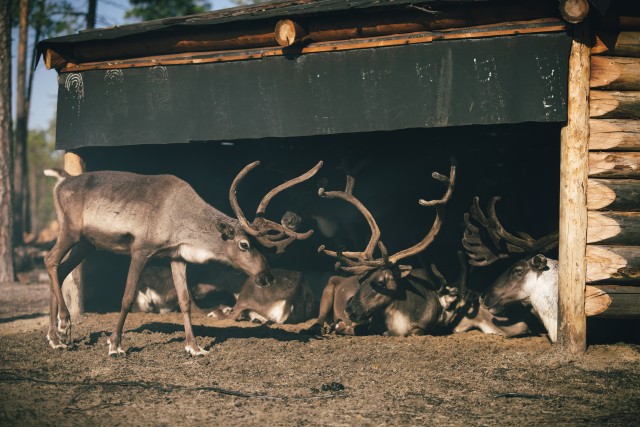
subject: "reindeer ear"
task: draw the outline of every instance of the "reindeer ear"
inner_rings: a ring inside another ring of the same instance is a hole
[[[408,265],[400,265],[398,266],[400,273],[400,278],[406,278],[412,271],[412,266]]]
[[[223,221],[220,221],[216,223],[216,227],[217,229],[221,234],[222,239],[226,241],[226,240],[230,240],[234,239],[235,235],[235,229],[230,225]]]
[[[533,257],[530,262],[537,271],[542,271],[546,269],[547,265],[547,259],[544,255],[540,254],[538,254]]]

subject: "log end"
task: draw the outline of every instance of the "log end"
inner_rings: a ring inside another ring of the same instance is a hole
[[[559,7],[561,13],[564,19],[570,23],[575,24],[582,22],[587,16],[589,12],[589,4],[587,0],[561,0]]]
[[[587,285],[585,291],[585,312],[586,316],[594,316],[604,312],[608,309],[611,304],[611,297],[607,293],[602,290],[592,286]]]
[[[300,25],[290,19],[284,19],[277,22],[274,35],[277,42],[281,47],[287,47],[302,42],[304,38],[307,34]]]

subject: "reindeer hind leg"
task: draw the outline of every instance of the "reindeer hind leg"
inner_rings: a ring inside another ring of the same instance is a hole
[[[63,298],[61,289],[60,274],[66,270],[66,268],[61,268],[61,262],[68,252],[73,249],[80,240],[61,229],[60,235],[56,243],[44,260],[50,280],[50,323],[47,335],[47,341],[52,348],[56,349],[65,348],[70,343],[71,335],[71,322],[70,315]]]

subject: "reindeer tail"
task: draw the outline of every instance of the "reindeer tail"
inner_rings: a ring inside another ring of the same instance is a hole
[[[51,169],[46,169],[43,171],[45,176],[55,177],[59,183],[70,176],[68,173],[63,170],[55,168],[49,168]]]

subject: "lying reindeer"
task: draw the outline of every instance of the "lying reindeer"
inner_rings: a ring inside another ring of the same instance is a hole
[[[558,281],[558,261],[546,258],[543,254],[558,245],[558,233],[553,233],[536,240],[525,233],[519,233],[520,238],[506,231],[496,216],[495,205],[500,198],[495,196],[489,203],[486,216],[481,210],[478,197],[476,197],[471,208],[471,217],[486,230],[492,242],[492,248],[483,242],[479,228],[470,221],[470,213],[465,214],[465,232],[462,242],[470,259],[470,264],[476,266],[487,266],[518,253],[523,257],[514,263],[489,286],[482,300],[483,305],[493,314],[501,314],[507,306],[517,303],[530,307],[545,327],[552,342],[557,341]]]
[[[426,271],[398,264],[399,261],[422,252],[432,243],[440,230],[444,216],[444,207],[454,191],[456,166],[452,164],[449,177],[434,172],[433,177],[448,187],[442,199],[430,201],[420,200],[422,206],[436,206],[436,217],[430,230],[420,242],[412,247],[389,256],[384,245],[380,240],[380,230],[371,213],[348,191],[319,191],[320,196],[345,200],[353,205],[363,214],[372,231],[371,239],[363,252],[336,252],[328,250],[321,246],[318,251],[340,260],[335,266],[352,276],[342,278],[334,278],[323,295],[320,314],[316,322],[315,329],[323,324],[332,305],[335,319],[344,313],[353,326],[367,322],[371,319],[382,324],[387,334],[400,336],[420,335],[437,331],[438,321],[443,311],[436,288]],[[344,299],[336,301],[336,295],[349,295],[341,290],[358,289],[345,303]],[[381,257],[374,260],[373,255],[376,247],[380,249]]]
[[[203,355],[208,353],[197,345],[190,318],[191,304],[186,278],[186,262],[196,263],[217,262],[227,264],[243,271],[259,286],[267,287],[273,283],[273,276],[263,254],[252,245],[252,240],[281,252],[294,240],[308,238],[312,232],[298,233],[264,218],[267,203],[278,193],[313,176],[322,165],[322,161],[306,173],[282,184],[272,190],[262,199],[253,222],[249,223],[240,208],[235,195],[239,182],[260,163],[254,162],[243,169],[235,178],[230,189],[230,202],[238,219],[229,217],[208,204],[184,181],[172,175],[145,176],[126,172],[108,171],[90,172],[75,176],[61,176],[54,189],[54,202],[60,227],[59,239],[44,260],[51,282],[50,324],[47,339],[52,349],[65,348],[70,341],[71,324],[69,312],[63,299],[60,285],[68,274],[95,248],[132,256],[119,319],[115,331],[109,338],[109,355],[125,354],[121,347],[122,329],[135,298],[139,275],[150,258],[169,258],[174,283],[183,315],[186,338],[185,351],[191,355]]]
[[[451,197],[455,184],[455,166],[451,166],[450,178],[434,173],[434,178],[447,185],[447,190],[442,199],[428,202],[421,199],[421,206],[436,206],[436,218],[430,231],[421,242],[413,247],[389,256],[384,245],[379,241],[380,231],[372,215],[350,192],[321,192],[321,196],[339,198],[350,202],[365,216],[372,230],[372,238],[364,252],[333,252],[320,247],[320,251],[341,260],[336,267],[353,274],[349,277],[333,276],[323,291],[319,316],[311,330],[317,331],[331,314],[336,323],[333,328],[338,332],[355,334],[358,328],[365,328],[370,321],[383,325],[384,334],[400,336],[421,335],[429,333],[462,332],[479,328],[482,332],[511,336],[520,335],[528,331],[528,326],[525,322],[510,323],[495,317],[480,304],[479,295],[466,288],[467,263],[459,252],[460,274],[455,284],[450,284],[433,264],[432,272],[440,282],[440,287],[436,286],[431,276],[424,270],[396,264],[399,260],[415,255],[428,247],[434,240],[440,229],[444,215],[444,207]],[[377,244],[383,257],[372,260],[373,251]]]
[[[148,265],[143,270],[138,280],[137,293],[132,308],[132,312],[163,313],[174,312],[180,309],[177,292],[173,283],[173,279],[170,266]],[[233,305],[236,301],[233,292],[226,287],[218,286],[211,283],[199,281],[194,282],[188,280],[188,289],[195,309],[205,309],[220,305]],[[232,269],[226,268],[217,270],[216,284],[220,281],[226,283],[233,280],[227,276],[240,276],[246,279],[246,275],[235,270],[227,272]],[[189,279],[194,276],[190,271]]]
[[[249,320],[254,322],[283,324],[284,323],[300,323],[312,318],[315,307],[313,294],[302,273],[298,271],[279,269],[273,269],[274,286],[266,288],[257,286],[252,280],[246,280],[237,298],[237,302],[233,306],[219,307],[207,315],[219,319]]]
[[[314,324],[307,332],[315,334],[321,334],[323,325],[331,319],[330,331],[340,334],[353,335],[363,335],[368,329],[369,321],[359,322],[352,322],[346,311],[347,304],[358,291],[359,285],[358,280],[352,280],[351,277],[335,276],[331,276],[328,281],[323,291],[320,303],[319,314]]]
[[[523,320],[514,320],[496,317],[482,304],[480,294],[467,288],[466,283],[468,271],[467,263],[462,252],[458,252],[460,273],[459,277],[455,284],[450,284],[438,270],[435,265],[431,265],[433,273],[441,283],[438,293],[440,302],[443,310],[439,323],[445,332],[459,333],[477,329],[486,334],[495,334],[510,337],[522,335],[531,331],[527,322]]]

